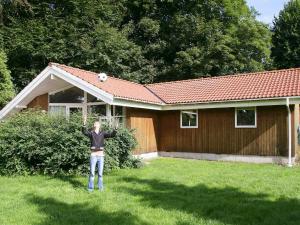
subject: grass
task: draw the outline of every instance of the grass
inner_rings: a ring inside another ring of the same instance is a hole
[[[70,224],[79,224],[92,225],[96,224],[127,225],[149,225],[160,224],[164,225],[173,224],[180,225],[195,224],[212,224],[219,225],[223,224],[250,225],[254,224],[273,225],[277,224],[284,225],[300,225],[300,167],[288,168],[275,165],[260,165],[237,163],[212,162],[192,160],[174,159],[158,159],[152,161],[142,169],[120,170],[104,177],[106,188],[104,192],[95,191],[91,194],[86,191],[87,177],[57,177],[39,176],[17,177],[0,177],[0,225],[37,224],[41,225]]]

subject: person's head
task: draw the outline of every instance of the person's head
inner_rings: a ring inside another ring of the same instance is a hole
[[[100,121],[95,121],[94,124],[93,128],[94,126],[94,130],[98,129],[96,130],[98,130],[101,128],[101,124]]]

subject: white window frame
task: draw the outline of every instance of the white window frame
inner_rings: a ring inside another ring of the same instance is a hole
[[[65,109],[66,115],[65,113],[66,118],[69,118],[70,116],[70,108],[80,108],[82,109],[82,113],[84,113],[83,110],[84,110],[84,106],[83,103],[48,103],[48,108],[50,108],[52,106],[62,106],[66,107],[66,111]]]
[[[198,110],[193,110],[189,111],[187,110],[184,110],[180,111],[180,128],[198,128]],[[196,126],[183,126],[182,123],[182,114],[185,113],[192,114],[196,115]],[[190,112],[192,111],[197,111],[195,112]]]
[[[236,107],[235,110],[235,128],[257,128],[257,111],[256,107]],[[247,110],[251,109],[254,110],[255,120],[255,124],[253,125],[238,125],[237,122],[237,112],[238,110],[242,110],[243,109],[247,109]]]
[[[65,117],[68,119],[70,116],[70,108],[82,108],[82,111],[83,115],[88,115],[88,109],[87,111],[88,106],[101,105],[106,105],[106,115],[104,116],[100,116],[99,119],[104,119],[109,121],[114,118],[123,118],[125,124],[126,122],[126,107],[122,106],[122,115],[115,116],[115,107],[118,105],[110,105],[105,102],[87,102],[87,92],[84,91],[84,102],[82,103],[50,103],[50,94],[58,93],[58,92],[69,89],[70,88],[74,86],[67,86],[67,87],[51,92],[48,93],[48,111],[51,106],[62,106],[66,107],[65,113],[66,111]]]

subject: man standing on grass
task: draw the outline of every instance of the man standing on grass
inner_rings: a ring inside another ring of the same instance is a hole
[[[88,186],[88,190],[93,192],[94,188],[94,184],[95,172],[96,164],[98,164],[98,187],[101,192],[104,188],[103,183],[103,176],[104,156],[104,139],[114,137],[116,134],[116,130],[118,126],[117,122],[116,124],[115,124],[113,132],[105,132],[101,130],[101,125],[100,121],[95,121],[94,124],[93,129],[89,130],[87,129],[86,124],[87,120],[87,116],[85,115],[83,119],[83,125],[82,130],[83,134],[90,138],[90,147],[91,151],[90,162],[90,172]]]

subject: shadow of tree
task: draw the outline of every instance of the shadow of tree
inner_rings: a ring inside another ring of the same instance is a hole
[[[171,182],[165,182],[155,179],[143,179],[127,177],[120,180],[136,184],[134,188],[123,187],[122,190],[140,198],[142,203],[154,208],[161,208],[169,211],[174,210],[184,212],[190,214],[196,218],[207,220],[216,220],[226,224],[245,225],[272,225],[300,225],[300,199],[286,199],[288,198],[273,199],[269,196],[265,194],[254,194],[243,192],[236,188],[231,187],[221,188],[212,188],[202,184],[194,186],[188,186]]]
[[[116,225],[148,225],[144,222],[137,217],[126,211],[108,212],[100,211],[99,208],[95,207],[88,206],[87,204],[70,204],[63,202],[57,200],[53,198],[45,198],[37,196],[28,196],[27,198],[30,203],[37,205],[39,210],[45,217],[43,221],[36,224],[43,225],[53,225],[57,224],[72,225],[95,225],[99,224]]]
[[[87,179],[86,177],[86,183],[82,183],[84,182],[78,180],[77,177],[73,176],[70,175],[70,176],[59,175],[59,176],[52,177],[51,179],[57,179],[69,184],[72,185],[73,188],[87,188],[88,177]]]

